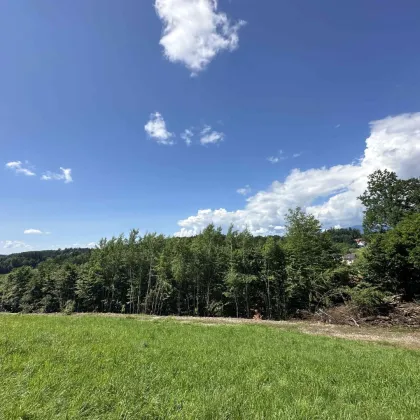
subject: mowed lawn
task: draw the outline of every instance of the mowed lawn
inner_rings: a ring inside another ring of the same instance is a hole
[[[285,329],[261,325],[211,325],[164,320],[146,320],[124,317],[76,316],[0,315],[0,419],[277,419],[420,419],[420,352],[386,345],[307,335]]]

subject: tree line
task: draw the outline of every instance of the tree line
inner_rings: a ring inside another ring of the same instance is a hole
[[[29,251],[7,255],[0,255],[0,274],[6,274],[10,272],[15,268],[26,266],[30,266],[34,268],[42,262],[48,259],[54,258],[58,262],[64,262],[64,261],[75,264],[81,264],[87,261],[89,257],[90,249],[86,248],[67,248],[62,250]]]
[[[268,319],[284,319],[304,311],[312,312],[319,308],[351,301],[371,304],[382,300],[391,294],[400,294],[404,299],[411,300],[420,295],[420,183],[418,179],[399,180],[393,172],[378,171],[370,176],[367,190],[360,198],[366,209],[364,221],[364,236],[368,244],[366,248],[355,251],[359,256],[352,267],[342,263],[342,254],[356,247],[354,240],[362,235],[358,229],[337,229],[323,230],[319,221],[299,208],[290,210],[286,217],[286,232],[284,236],[253,237],[248,230],[239,232],[232,227],[226,232],[211,224],[198,235],[190,238],[166,237],[152,232],[142,236],[134,229],[127,235],[101,240],[95,250],[52,257],[35,264],[21,266],[0,277],[0,309],[4,311],[23,312],[92,311],[137,314],[250,317],[256,312]]]

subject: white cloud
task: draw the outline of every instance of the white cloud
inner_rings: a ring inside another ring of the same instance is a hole
[[[271,156],[266,159],[272,164],[275,164],[283,160],[287,159],[288,158],[284,156],[284,154],[283,150],[279,150],[277,156]]]
[[[71,248],[94,248],[98,245],[97,244],[96,242],[89,242],[91,243],[79,244],[81,243],[76,243],[71,246]]]
[[[224,140],[225,134],[221,132],[213,131],[212,130],[211,126],[206,125],[201,132],[200,144],[204,145],[211,144],[216,144]]]
[[[32,229],[27,229],[23,232],[24,234],[35,235],[49,235],[52,233],[47,231],[45,232],[44,232],[38,229],[34,229],[30,228]]]
[[[196,235],[200,233],[200,230],[192,229],[181,228],[181,229],[173,235],[176,237],[191,237]]]
[[[298,152],[300,153],[295,153],[291,156],[294,158],[297,158],[301,156],[302,154],[302,152]]]
[[[341,127],[341,124],[337,124],[335,127],[336,129]]]
[[[293,169],[283,182],[274,181],[268,189],[261,191],[247,199],[247,205],[242,209],[228,211],[224,209],[213,210],[209,209],[199,210],[196,214],[178,222],[180,227],[179,236],[188,236],[198,233],[211,222],[226,228],[232,223],[238,229],[249,228],[254,234],[271,233],[278,231],[275,227],[284,226],[284,216],[289,208],[300,206],[316,216],[326,227],[338,225],[349,226],[361,223],[363,208],[357,197],[366,189],[368,175],[378,169],[386,169],[396,172],[399,177],[404,178],[420,176],[420,112],[390,117],[370,123],[371,133],[367,139],[363,156],[358,161],[347,164],[302,171]]]
[[[249,195],[251,192],[251,187],[248,185],[245,186],[245,187],[237,189],[236,192],[241,195]]]
[[[45,172],[41,177],[41,180],[49,181],[50,180],[64,180],[64,183],[69,183],[73,182],[72,176],[71,175],[71,171],[73,171],[69,168],[65,169],[67,168],[60,167],[60,169],[61,173],[54,173],[50,171]]]
[[[163,24],[163,32],[160,43],[164,50],[164,54],[169,61],[182,63],[195,75],[206,68],[218,53],[224,50],[233,51],[238,47],[239,42],[238,31],[246,22],[242,21],[232,24],[224,12],[217,12],[217,0],[155,0],[155,7],[156,11]]]
[[[16,173],[25,175],[26,176],[35,176],[36,174],[32,171],[30,169],[26,168],[23,167],[23,163],[20,161],[14,161],[6,163],[6,168],[10,169],[15,171]]]
[[[54,244],[48,247],[48,249],[60,249],[79,248],[89,248],[93,249],[94,248],[98,245],[97,244],[96,242],[89,242],[91,243],[86,243],[60,244]]]
[[[208,125],[204,125],[204,126],[201,132],[202,135],[206,135],[207,134],[211,131],[212,127]]]
[[[168,131],[166,127],[166,124],[162,116],[159,112],[155,112],[150,115],[150,119],[147,123],[144,128],[147,133],[151,138],[155,139],[158,144],[168,145],[172,145],[175,143],[172,139],[174,136],[174,134]]]
[[[38,229],[26,229],[25,231],[24,229],[24,234],[36,234],[41,235],[45,233]]]
[[[192,138],[194,135],[194,134],[191,127],[190,129],[185,129],[183,133],[180,136],[185,142],[187,146],[190,146],[192,143]]]
[[[3,246],[4,249],[14,249],[23,248],[27,250],[32,248],[32,247],[24,242],[20,241],[15,241],[7,240],[5,241],[0,241],[0,242]]]

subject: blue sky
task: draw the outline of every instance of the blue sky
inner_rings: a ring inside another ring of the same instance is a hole
[[[220,0],[217,5],[211,0],[36,0],[3,0],[0,4],[0,127],[1,157],[0,254],[26,250],[89,244],[136,227],[141,230],[183,235],[194,234],[210,222],[250,229],[254,234],[282,233],[285,210],[299,204],[316,215],[325,226],[360,224],[362,210],[356,198],[365,187],[367,174],[385,166],[403,177],[420,175],[420,81],[419,26],[420,2],[413,0],[354,1],[350,2],[299,0],[282,1]],[[187,128],[194,133],[188,146],[182,135]],[[43,232],[25,234],[30,229]]]

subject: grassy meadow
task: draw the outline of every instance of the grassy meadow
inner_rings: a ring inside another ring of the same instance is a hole
[[[0,315],[0,419],[285,419],[418,419],[420,415],[420,352],[382,344],[351,341],[342,339],[307,335],[285,328],[276,328],[264,325],[214,325],[203,323],[187,323],[166,319],[90,316]]]

